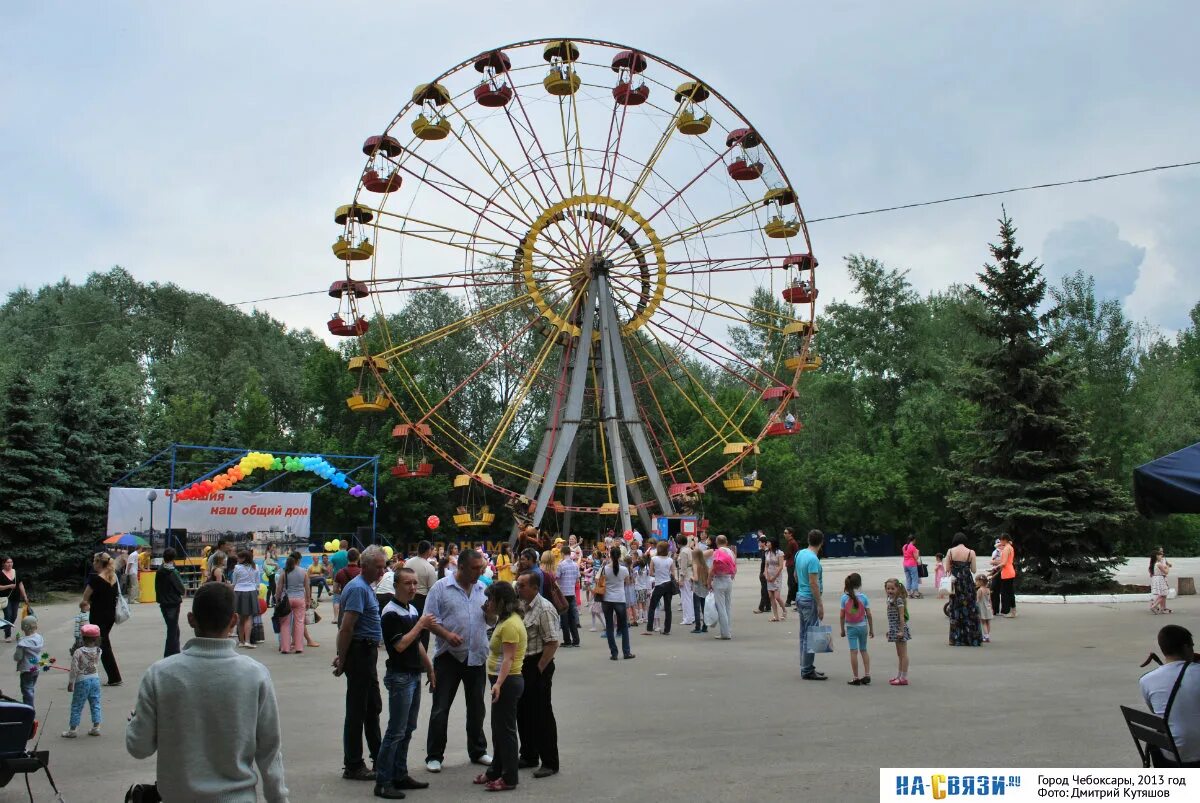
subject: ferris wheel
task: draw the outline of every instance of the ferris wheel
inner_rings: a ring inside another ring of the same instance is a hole
[[[754,494],[763,487],[755,463],[764,439],[800,432],[791,407],[804,374],[821,366],[813,347],[817,265],[798,198],[762,133],[704,80],[652,54],[604,41],[551,39],[522,42],[483,52],[418,85],[390,123],[362,144],[366,162],[352,195],[333,214],[340,231],[332,250],[345,272],[329,289],[339,308],[327,325],[332,335],[357,338],[360,353],[348,365],[358,384],[347,405],[360,413],[396,413],[400,457],[392,472],[399,479],[430,475],[435,457],[453,468],[459,527],[488,527],[503,504],[522,522],[540,525],[546,515],[613,515],[624,532],[638,516],[649,532],[653,515],[696,511],[704,493]]]

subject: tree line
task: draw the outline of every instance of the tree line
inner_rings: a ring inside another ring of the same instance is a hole
[[[1103,584],[1111,554],[1140,554],[1159,543],[1175,554],[1200,550],[1200,517],[1179,516],[1151,522],[1134,515],[1128,491],[1133,467],[1200,439],[1200,302],[1191,309],[1191,325],[1172,336],[1127,318],[1118,300],[1098,298],[1086,266],[1049,286],[1036,260],[1023,261],[1014,226],[1006,219],[977,282],[921,295],[902,270],[860,254],[844,259],[854,293],[821,305],[815,344],[824,366],[803,379],[793,409],[805,429],[800,436],[766,440],[757,463],[762,492],[735,499],[716,488],[704,497],[704,515],[722,532],[818,527],[832,532],[916,534],[926,554],[947,546],[956,530],[968,531],[981,545],[1000,529],[1012,529],[1030,584],[1069,590]],[[393,417],[350,413],[345,402],[355,385],[345,366],[354,344],[332,347],[308,330],[290,329],[263,312],[247,313],[170,283],[141,282],[117,266],[85,279],[12,292],[0,310],[0,380],[6,389],[0,426],[0,552],[18,555],[26,569],[53,579],[74,573],[103,536],[109,484],[170,442],[309,453],[382,455],[378,528],[386,537],[410,541],[431,512],[448,522],[455,508],[449,467],[438,464],[433,477],[398,482],[385,472],[397,455]],[[547,391],[538,387],[521,401],[516,393],[523,356],[540,342],[534,331],[451,400],[445,411],[469,436],[486,438],[505,408],[519,399],[521,415],[498,449],[500,459],[530,466],[544,425]],[[645,353],[669,368],[652,378],[663,414],[686,451],[710,435],[678,389],[681,378],[705,384],[716,403],[742,398],[734,364],[723,369],[682,350],[644,342]],[[478,368],[481,357],[528,322],[516,308],[481,327],[465,328],[416,353],[408,365],[422,391],[438,399]],[[386,320],[394,341],[461,319],[469,302],[441,290],[419,291]],[[313,497],[313,531],[347,532],[371,520],[362,501],[326,491]],[[760,287],[748,302],[768,324],[789,316],[783,301]],[[730,327],[729,340],[742,354],[765,354],[762,329]],[[203,473],[210,456],[184,451],[177,486]],[[159,463],[134,478],[137,485],[166,487],[167,467]],[[273,485],[279,490],[309,490],[318,483],[297,474]],[[571,527],[583,535],[608,526],[608,520],[576,518]],[[504,300],[502,287],[481,289],[483,305]],[[502,514],[492,535],[506,533],[512,521]],[[582,463],[601,459],[581,448]]]

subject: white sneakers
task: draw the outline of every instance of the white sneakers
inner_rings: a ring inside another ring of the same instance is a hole
[[[442,766],[442,762],[438,760],[426,760],[426,770],[432,773],[437,773],[441,772]],[[489,754],[485,754],[473,760],[472,763],[486,766],[490,766],[493,762],[493,757]]]

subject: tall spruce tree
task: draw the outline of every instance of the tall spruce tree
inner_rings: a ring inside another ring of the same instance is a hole
[[[982,287],[971,290],[984,309],[972,322],[990,346],[974,359],[965,395],[978,406],[979,416],[973,444],[955,453],[951,475],[955,489],[948,500],[978,536],[988,539],[1005,532],[1013,538],[1026,588],[1072,593],[1106,586],[1118,559],[1112,555],[1110,537],[1129,509],[1128,499],[1120,489],[1102,478],[1101,464],[1089,454],[1090,445],[1078,413],[1064,401],[1073,387],[1073,376],[1043,332],[1058,310],[1038,314],[1047,288],[1036,260],[1021,263],[1022,250],[1015,241],[1016,230],[1006,212],[1000,221],[1000,243],[989,246],[994,260],[979,276]]]
[[[65,515],[61,511],[65,478],[60,468],[61,460],[47,425],[37,420],[33,404],[33,386],[24,374],[18,374],[9,386],[3,411],[3,448],[0,452],[0,550],[19,559],[27,572],[40,577],[60,574],[73,566],[73,541]]]

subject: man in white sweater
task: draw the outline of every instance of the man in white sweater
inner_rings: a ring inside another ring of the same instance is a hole
[[[157,785],[164,801],[256,802],[256,787],[261,776],[265,799],[270,803],[286,803],[289,794],[285,785],[277,702],[268,669],[260,663],[236,652],[231,633],[237,622],[232,587],[221,583],[206,583],[198,590],[187,618],[197,637],[186,643],[182,652],[154,663],[141,679],[136,706],[126,731],[126,748],[133,757],[143,759],[157,753]],[[212,716],[212,700],[221,700],[222,716]]]

